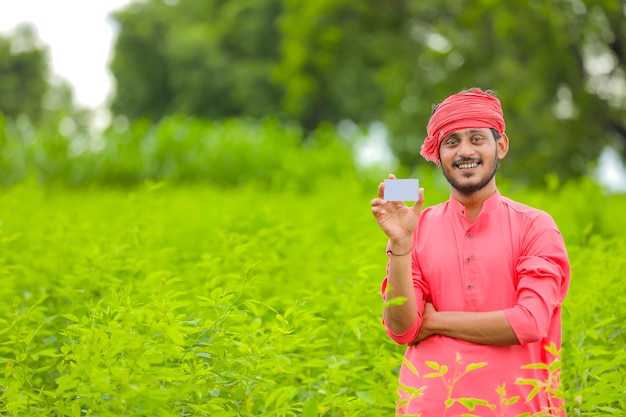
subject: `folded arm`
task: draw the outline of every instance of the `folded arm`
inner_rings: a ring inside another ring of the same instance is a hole
[[[565,296],[569,282],[569,261],[559,233],[554,229],[545,228],[540,235],[544,239],[535,239],[533,248],[527,256],[520,257],[516,266],[519,281],[517,285],[517,300],[515,305],[505,310],[482,312],[448,311],[436,311],[433,305],[429,303],[425,306],[419,333],[409,344],[416,344],[430,336],[436,334],[487,345],[510,345],[531,343],[536,342],[546,337],[555,313],[559,307]]]
[[[467,312],[449,311],[437,312],[431,303],[427,303],[424,309],[421,326],[418,335],[410,344],[414,345],[431,336],[436,334],[485,345],[515,345],[520,343],[511,325],[503,311],[481,312]]]

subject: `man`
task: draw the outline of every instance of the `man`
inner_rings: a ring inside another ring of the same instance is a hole
[[[382,320],[388,335],[399,344],[408,344],[399,379],[397,415],[447,416],[476,415],[480,416],[565,415],[560,386],[561,308],[569,285],[570,267],[563,239],[552,218],[546,213],[503,197],[497,189],[495,176],[500,160],[506,156],[509,146],[501,105],[493,92],[472,88],[450,96],[435,108],[427,128],[428,135],[421,148],[421,155],[440,166],[451,187],[451,196],[447,202],[422,209],[424,189],[419,189],[419,200],[412,206],[384,200],[384,182],[378,186],[378,198],[371,200],[372,212],[378,224],[388,237],[387,256],[387,274],[382,285],[383,297],[388,301],[397,298],[405,302],[386,302]]]

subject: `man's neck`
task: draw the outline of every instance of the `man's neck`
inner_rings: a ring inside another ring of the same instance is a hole
[[[466,211],[466,216],[472,223],[475,222],[482,209],[484,202],[496,192],[497,188],[494,181],[483,188],[470,195],[461,194],[456,189],[452,188],[451,195],[465,207]]]

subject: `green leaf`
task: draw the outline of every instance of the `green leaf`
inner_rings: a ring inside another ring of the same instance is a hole
[[[245,305],[250,311],[254,317],[258,317],[259,315],[259,310],[257,305],[256,300],[245,300],[244,303]]]
[[[318,409],[317,411],[318,406],[317,399],[313,396],[309,396],[304,403],[302,417],[317,417],[319,416]]]
[[[547,364],[543,363],[533,363],[535,364],[530,364],[524,365],[520,368],[524,369],[539,369],[548,370],[549,368]]]
[[[472,363],[468,365],[467,366],[465,370],[466,373],[476,369],[478,369],[488,365],[488,363],[486,362],[481,362],[479,363]]]
[[[549,369],[550,373],[553,373],[561,369],[561,366],[562,364],[560,360],[554,360],[553,362],[549,364]]]
[[[403,357],[402,361],[403,363],[414,375],[419,376],[419,374],[417,370],[414,366],[407,358]]]
[[[168,336],[176,345],[180,346],[184,346],[185,344],[185,339],[184,334],[182,334],[179,330],[174,327],[169,326],[166,330],[166,332]]]
[[[424,391],[424,390],[428,387],[424,386],[417,388],[415,388],[411,386],[407,386],[402,384],[398,384],[398,389],[407,393],[408,393],[411,398],[415,398],[420,397],[422,396]]]
[[[609,317],[602,320],[601,320],[593,325],[592,328],[596,329],[598,328],[602,328],[611,323],[615,322],[618,318],[614,316],[613,317]]]
[[[535,386],[528,395],[526,400],[527,402],[532,400],[539,392],[541,388],[540,386]]]
[[[519,379],[514,383],[519,384],[536,386],[540,383],[538,381],[531,379]]]
[[[405,297],[399,296],[390,299],[383,303],[384,308],[385,307],[394,306],[398,306],[402,305],[406,302],[407,298]]]
[[[374,400],[369,393],[362,391],[357,391],[355,392],[357,396],[357,397],[369,404],[372,405],[374,404]]]
[[[521,396],[514,396],[509,399],[505,400],[505,403],[509,405],[513,404],[519,401],[520,397]]]
[[[76,316],[73,314],[69,313],[67,314],[63,314],[62,317],[67,318],[67,319],[77,323],[80,322],[80,319]]]
[[[54,357],[61,356],[61,354],[54,348],[46,348],[48,349],[44,349],[37,352],[37,355],[40,356]]]
[[[488,401],[480,399],[468,398],[458,398],[456,400],[467,408],[472,411],[478,406],[485,406],[492,409],[496,407],[495,406],[490,404]]]

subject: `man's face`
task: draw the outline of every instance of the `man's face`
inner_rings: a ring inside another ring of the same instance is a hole
[[[487,128],[475,128],[452,132],[443,139],[440,146],[440,157],[442,170],[444,175],[453,188],[463,195],[469,196],[485,187],[493,180],[499,165],[499,148],[491,130]]]

